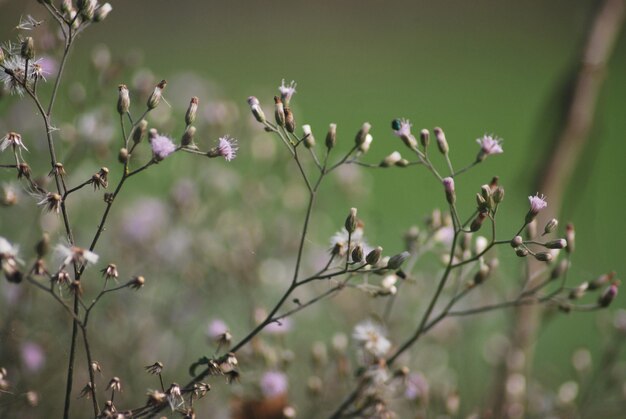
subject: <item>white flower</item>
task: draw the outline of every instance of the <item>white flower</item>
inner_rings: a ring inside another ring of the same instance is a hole
[[[80,248],[75,246],[69,247],[62,244],[58,244],[55,249],[57,253],[63,260],[63,261],[59,269],[59,271],[64,269],[66,267],[73,261],[79,265],[96,264],[100,256],[86,249]]]
[[[19,246],[15,246],[11,244],[8,240],[0,236],[0,259],[16,259],[19,250]]]
[[[391,343],[384,335],[384,329],[370,320],[366,320],[354,326],[353,337],[357,344],[368,353],[378,358],[383,357],[388,352],[391,347]]]

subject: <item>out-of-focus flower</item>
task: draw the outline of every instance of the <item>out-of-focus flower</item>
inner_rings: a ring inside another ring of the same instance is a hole
[[[12,147],[14,151],[19,148],[28,151],[23,142],[21,135],[15,132],[8,132],[5,136],[0,139],[0,152],[5,151],[8,147]]]
[[[220,319],[215,319],[210,322],[208,327],[208,331],[207,331],[209,338],[215,340],[220,338],[224,333],[228,332],[228,327],[225,322]]]
[[[383,357],[388,352],[391,347],[391,343],[384,335],[384,329],[370,320],[366,320],[354,326],[353,337],[357,344],[367,352],[377,358]]]
[[[46,357],[43,348],[39,344],[32,342],[28,341],[21,344],[21,355],[22,361],[27,370],[31,372],[38,372],[45,365]]]
[[[63,259],[62,263],[59,269],[59,271],[64,269],[66,267],[72,262],[81,265],[94,264],[98,262],[99,256],[93,252],[76,246],[69,247],[59,243],[56,247],[56,251]]]
[[[427,397],[429,392],[429,385],[423,374],[415,372],[408,375],[406,382],[406,386],[404,394],[405,398],[412,400],[418,399],[423,399]]]
[[[273,398],[282,395],[286,393],[288,388],[288,381],[287,377],[284,373],[276,371],[267,371],[262,377],[260,381],[260,385],[263,395],[267,398]]]
[[[291,330],[292,326],[292,322],[290,318],[281,319],[280,322],[273,322],[267,325],[263,330],[268,333],[278,335],[287,333]]]

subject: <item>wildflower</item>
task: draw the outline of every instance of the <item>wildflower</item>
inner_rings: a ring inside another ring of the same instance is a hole
[[[66,176],[66,172],[62,163],[58,162],[57,163],[56,162],[48,175],[50,177],[57,176],[62,177]]]
[[[449,147],[446,139],[445,134],[441,128],[436,126],[433,130],[437,142],[438,148],[441,153],[445,155],[449,153]]]
[[[59,213],[61,208],[62,200],[61,194],[53,193],[48,192],[45,196],[37,205],[43,206],[45,211]]]
[[[276,96],[274,97],[275,105],[275,119],[278,126],[285,126],[285,115],[284,106],[280,97]]]
[[[616,283],[613,283],[602,293],[598,300],[598,305],[602,307],[608,307],[618,294],[618,287]]]
[[[117,281],[117,279],[119,275],[116,265],[112,263],[110,263],[103,269],[101,271],[106,280],[107,279],[113,279]]]
[[[420,132],[420,142],[424,149],[426,149],[428,146],[430,142],[430,134],[428,130],[426,129],[422,129]]]
[[[59,269],[59,271],[63,270],[66,267],[72,262],[78,265],[82,265],[93,264],[97,263],[99,256],[92,252],[86,249],[81,248],[76,246],[68,247],[59,243],[56,247],[56,252],[64,259]]]
[[[192,97],[190,101],[190,103],[186,112],[185,119],[186,125],[190,125],[195,121],[196,117],[199,100],[198,97]]]
[[[106,189],[108,186],[108,179],[109,169],[105,167],[103,167],[98,171],[100,172],[95,173],[90,180],[90,182],[93,186],[95,191],[101,187]]]
[[[284,373],[276,371],[268,371],[261,377],[260,384],[261,390],[264,396],[269,399],[277,397],[282,395],[286,393],[288,388],[288,382],[287,377]]]
[[[328,150],[330,150],[335,147],[336,141],[336,125],[335,123],[331,123],[328,130],[327,135],[325,139],[325,144]]]
[[[293,134],[295,131],[296,126],[295,119],[293,113],[289,107],[285,106],[284,108],[285,120],[285,127],[288,132]]]
[[[145,278],[142,276],[135,276],[129,281],[128,285],[133,289],[137,290],[143,287],[145,283]]]
[[[209,325],[208,330],[208,334],[209,338],[221,344],[227,344],[231,342],[232,336],[229,331],[227,326],[222,320],[218,319],[214,319]]]
[[[558,221],[556,218],[552,218],[551,220],[547,222],[544,228],[544,231],[542,235],[546,235],[552,232],[556,229],[558,225]]]
[[[397,270],[410,255],[410,253],[406,251],[403,251],[403,252],[395,255],[391,257],[387,263],[387,267],[388,269]]]
[[[409,120],[403,119],[396,119],[392,121],[392,128],[396,136],[402,139],[406,146],[412,149],[417,148],[417,142],[411,131],[412,124],[410,124]]]
[[[118,87],[119,94],[118,95],[117,110],[120,115],[123,115],[129,112],[130,106],[130,100],[129,91],[128,87],[124,84],[120,84]]]
[[[143,368],[150,374],[156,375],[161,374],[162,370],[163,370],[164,366],[162,363],[157,361],[153,364],[145,367]]]
[[[216,157],[223,157],[227,161],[231,161],[236,157],[236,153],[238,149],[237,143],[236,139],[231,138],[227,136],[219,137],[218,145],[208,152],[207,151],[207,156],[211,158]]]
[[[307,124],[302,126],[302,128],[304,135],[303,141],[306,148],[311,148],[315,146],[315,139],[312,133],[311,126]]]
[[[176,150],[176,147],[170,138],[166,136],[159,135],[155,129],[151,129],[149,133],[149,140],[152,150],[153,154],[153,158],[157,161],[161,161],[171,154]]]
[[[22,361],[27,370],[31,372],[36,372],[40,370],[44,366],[46,359],[45,352],[41,346],[33,342],[24,342],[21,347],[21,353]]]
[[[291,98],[295,92],[296,94],[296,87],[297,85],[293,79],[289,85],[285,85],[285,81],[283,78],[280,86],[278,88],[281,94],[281,99],[285,106],[288,106],[291,99]]]
[[[263,123],[266,121],[265,115],[262,109],[261,109],[259,100],[255,97],[254,96],[250,96],[247,100],[248,104],[250,107],[251,111],[255,118],[258,122]]]
[[[541,210],[547,207],[547,203],[543,194],[540,197],[538,193],[534,196],[528,196],[530,203],[530,207],[529,211],[526,216],[526,224],[530,223],[537,215]]]
[[[451,177],[448,177],[444,178],[442,183],[443,183],[446,195],[447,200],[450,205],[454,205],[456,200],[455,188],[454,179]]]
[[[8,132],[5,136],[0,139],[0,152],[5,151],[8,147],[12,147],[14,151],[17,149],[23,149],[28,151],[23,142],[21,135],[15,132]]]
[[[348,232],[350,234],[354,233],[357,227],[357,219],[356,217],[357,213],[357,209],[355,208],[351,208],[348,216],[345,221],[345,228]]]
[[[166,80],[163,80],[157,84],[147,102],[147,106],[149,110],[151,110],[157,107],[160,102],[162,97],[162,93],[165,88],[167,84]]]
[[[501,145],[502,139],[489,135],[485,134],[483,137],[476,140],[481,147],[476,159],[477,162],[481,162],[490,155],[504,153]]]
[[[380,259],[382,252],[382,247],[379,246],[369,252],[366,256],[366,261],[368,265],[374,266],[377,264]]]
[[[391,343],[387,340],[381,327],[370,320],[366,320],[356,325],[353,332],[353,337],[359,346],[367,352],[377,358],[383,357],[388,352],[391,347]]]

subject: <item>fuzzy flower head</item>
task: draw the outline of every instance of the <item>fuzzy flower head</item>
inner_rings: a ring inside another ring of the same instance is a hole
[[[332,236],[330,242],[331,245],[330,252],[338,256],[344,256],[347,252],[351,252],[356,246],[361,245],[363,248],[364,253],[368,253],[372,248],[364,240],[364,232],[362,223],[357,220],[355,231],[351,234],[349,234],[346,228],[343,228]]]
[[[377,358],[381,358],[388,352],[391,347],[391,343],[384,335],[384,329],[370,320],[366,320],[356,325],[353,332],[353,338],[360,348],[364,350],[364,352]]]
[[[18,55],[12,55],[11,57],[6,59],[3,63],[4,69],[1,73],[2,82],[3,82],[6,90],[13,94],[17,94],[21,96],[24,94],[24,89],[23,85],[25,82],[28,86],[28,79],[25,72],[26,67],[25,60]],[[10,46],[6,48],[9,51]]]
[[[534,196],[529,196],[530,207],[530,211],[534,213],[535,214],[539,213],[541,210],[547,207],[547,203],[543,194],[540,197],[538,193]]]
[[[291,98],[296,91],[296,88],[297,84],[292,80],[287,86],[285,83],[285,79],[282,79],[281,85],[278,87],[281,94],[281,99],[284,105],[284,106],[288,106]]]
[[[417,142],[415,138],[411,132],[412,125],[409,120],[405,119],[394,119],[391,124],[394,134],[398,137],[402,139],[406,146],[412,149],[417,147]]]
[[[170,138],[166,136],[160,135],[154,130],[150,130],[150,137],[149,139],[153,154],[155,160],[161,161],[171,154],[176,150],[176,147]]]
[[[66,268],[71,262],[81,265],[94,264],[98,262],[99,256],[89,250],[74,246],[68,247],[62,244],[58,244],[56,247],[56,252],[63,260],[59,270],[60,271]]]
[[[288,381],[287,377],[284,373],[276,371],[267,371],[261,378],[260,383],[260,387],[262,392],[265,397],[269,399],[277,397],[282,395],[286,393],[288,388]]]
[[[481,148],[477,156],[477,162],[483,161],[483,160],[490,155],[503,153],[503,149],[501,145],[502,139],[494,136],[485,134],[483,137],[476,140]]]
[[[225,160],[228,161],[235,159],[238,148],[236,139],[225,136],[219,138],[217,146],[206,154],[210,157],[224,157]]]
[[[0,237],[0,261],[4,259],[16,259],[19,251],[19,247],[11,244],[8,240],[3,237]]]

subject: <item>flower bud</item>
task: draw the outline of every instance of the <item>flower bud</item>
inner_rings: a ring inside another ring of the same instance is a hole
[[[410,255],[410,253],[406,251],[404,251],[399,254],[397,254],[391,257],[387,263],[387,269],[396,270],[400,268],[400,267],[404,262]]]
[[[430,138],[429,131],[426,129],[422,129],[420,132],[420,142],[423,148],[425,149],[429,146]]]
[[[589,283],[589,290],[594,290],[599,288],[603,286],[611,281],[615,275],[615,271],[601,275]]]
[[[447,200],[450,205],[454,205],[456,200],[455,188],[454,179],[451,177],[445,177],[442,182],[444,186],[445,191]]]
[[[488,216],[488,212],[487,211],[483,211],[478,213],[478,214],[472,222],[470,226],[470,231],[473,232],[477,232],[481,228],[484,221],[487,217]]]
[[[336,124],[332,122],[329,126],[329,129],[325,140],[325,144],[328,150],[330,150],[335,147],[336,141]]]
[[[302,128],[304,135],[304,139],[303,139],[305,147],[310,149],[311,148],[315,146],[315,139],[312,133],[311,126],[307,124],[306,124],[302,126]]]
[[[122,148],[119,150],[118,157],[118,161],[123,164],[126,164],[128,160],[129,156],[129,153],[127,149],[126,148]]]
[[[567,244],[566,251],[569,253],[573,253],[575,248],[575,229],[573,224],[571,223],[566,224],[565,239],[567,240]]]
[[[142,276],[134,276],[129,282],[129,286],[132,288],[137,290],[141,288],[145,285],[145,278]]]
[[[41,259],[46,256],[50,249],[50,238],[48,233],[44,232],[41,239],[39,241],[36,245],[35,249],[37,254],[38,259]]]
[[[365,137],[365,140],[359,145],[358,150],[363,153],[366,153],[369,149],[373,140],[373,138],[371,134],[367,134]]]
[[[493,204],[492,193],[491,189],[489,185],[486,184],[481,186],[481,191],[480,193],[485,202],[489,209],[493,208]]]
[[[94,18],[93,17],[94,22],[100,22],[107,18],[107,17],[112,10],[112,8],[111,4],[107,2],[101,6],[95,11]]]
[[[598,300],[598,305],[601,307],[608,307],[618,294],[618,288],[616,284],[611,284],[601,295]]]
[[[553,257],[552,253],[548,252],[539,252],[534,255],[535,259],[539,261],[546,262],[550,262],[553,258]]]
[[[140,121],[134,129],[132,135],[132,139],[134,143],[135,144],[136,144],[140,143],[147,130],[148,124],[148,123],[145,119]]]
[[[555,218],[553,218],[545,225],[543,234],[541,235],[546,235],[552,232],[556,229],[558,225],[558,220]]]
[[[255,118],[258,122],[263,123],[267,120],[266,119],[265,115],[260,106],[259,100],[255,97],[254,96],[250,96],[247,101],[250,107],[252,113]]]
[[[481,193],[477,193],[476,195],[476,199],[477,207],[479,212],[487,212],[489,209],[489,205]]]
[[[161,82],[156,85],[154,89],[147,102],[147,106],[149,110],[155,109],[159,104],[162,98],[162,93],[165,88],[167,84],[166,80],[162,80]]]
[[[185,121],[186,125],[190,125],[195,121],[196,117],[199,99],[196,97],[192,97],[185,115]]]
[[[85,21],[91,21],[94,17],[97,4],[97,0],[78,0],[77,5],[78,10]]]
[[[125,84],[120,84],[118,87],[119,94],[118,95],[117,110],[120,115],[125,114],[129,112],[130,104],[129,90]]]
[[[513,248],[517,248],[523,244],[523,238],[520,236],[515,236],[511,241],[511,243],[510,243]]]
[[[363,247],[361,245],[357,245],[353,250],[351,255],[353,263],[354,262],[355,262],[359,263],[363,261],[364,257]]]
[[[545,242],[545,247],[549,249],[562,249],[566,247],[568,242],[564,239],[556,239],[558,240],[553,240],[546,243]]]
[[[294,133],[295,131],[296,125],[294,117],[289,107],[284,107],[285,121],[285,126],[286,130],[290,133]]]
[[[474,274],[473,283],[474,285],[478,285],[482,283],[489,277],[491,270],[489,266],[489,265],[482,263],[479,269],[475,275]]]
[[[285,113],[283,104],[280,97],[276,96],[274,97],[275,105],[275,119],[278,126],[285,126]]]
[[[437,142],[438,148],[441,153],[445,155],[449,153],[449,147],[446,139],[445,134],[441,128],[439,127],[435,127],[433,131],[434,131],[435,137]]]
[[[34,41],[32,37],[27,37],[22,41],[21,48],[21,57],[26,60],[31,60],[35,57]]]
[[[348,217],[346,218],[345,225],[346,230],[351,234],[356,230],[357,223],[357,219],[356,217],[357,213],[357,209],[355,208],[351,208]]]
[[[528,256],[529,252],[526,248],[522,247],[518,247],[515,252],[518,257],[524,257]]]
[[[194,143],[194,137],[196,132],[196,128],[194,126],[190,125],[189,125],[183,134],[182,138],[181,139],[181,145],[184,147],[196,149],[198,148]]]
[[[383,161],[378,165],[381,167],[388,167],[396,165],[396,164],[402,160],[401,154],[397,151],[394,151],[389,155],[383,159]]]
[[[378,246],[367,254],[366,257],[366,261],[368,265],[374,266],[377,264],[380,259],[382,252],[382,247]]]
[[[581,298],[586,292],[588,288],[588,282],[584,282],[579,285],[573,289],[571,291],[569,295],[569,299],[573,299],[572,300]]]
[[[356,146],[361,146],[365,141],[371,127],[371,123],[365,122],[357,133],[355,137],[355,142]]]
[[[493,201],[497,204],[501,203],[503,201],[505,193],[504,188],[500,186],[497,186],[495,190],[493,191],[492,195]]]

